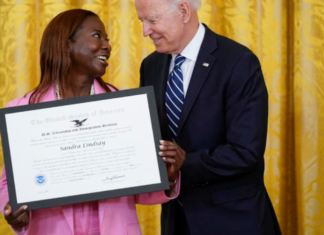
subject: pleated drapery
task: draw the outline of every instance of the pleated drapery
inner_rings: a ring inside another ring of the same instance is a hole
[[[321,171],[324,167],[324,104],[324,0],[202,0],[202,7],[199,11],[200,20],[217,33],[233,39],[249,47],[260,59],[269,94],[269,117],[267,147],[265,155],[265,183],[276,211],[282,231],[284,235],[324,235],[324,177]],[[133,0],[69,0],[64,1],[42,0],[23,0],[19,1],[7,0],[0,0],[0,108],[4,107],[7,102],[30,91],[38,84],[40,76],[39,59],[39,49],[41,37],[45,27],[52,18],[62,11],[74,8],[81,8],[91,10],[98,14],[106,26],[112,49],[109,65],[104,79],[121,89],[136,88],[139,83],[139,69],[142,59],[155,50],[150,38],[143,38],[141,22],[137,18]],[[156,206],[138,206],[138,214],[143,235],[160,235],[160,205]],[[0,235],[13,235],[4,218],[0,215]],[[1,147],[0,167],[3,163]]]

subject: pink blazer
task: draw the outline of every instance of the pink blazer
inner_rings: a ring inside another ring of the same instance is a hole
[[[163,191],[122,197],[103,200],[98,201],[99,212],[100,234],[105,235],[141,235],[141,232],[136,212],[135,204],[142,204],[147,205],[164,203],[178,196],[180,188],[180,183],[178,183],[176,187],[176,191],[172,197],[167,197]],[[17,234],[30,235],[73,235],[74,233],[72,204],[66,206],[49,208],[30,211],[30,221],[25,230],[20,233],[16,231]],[[5,168],[3,168],[0,186],[0,204],[1,212],[4,213],[4,207],[9,199],[7,186],[7,182]],[[8,103],[7,107],[23,105],[28,104],[30,93],[27,96],[18,98]],[[43,102],[56,100],[55,93],[53,85],[41,100]],[[95,79],[94,84],[95,94],[106,93]],[[114,87],[110,89],[115,91]]]

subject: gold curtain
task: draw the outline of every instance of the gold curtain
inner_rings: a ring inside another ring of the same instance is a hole
[[[317,235],[324,234],[324,178],[320,173],[324,166],[324,124],[324,89],[324,0],[202,0],[203,5],[199,12],[200,20],[218,33],[240,42],[253,50],[258,56],[261,62],[269,93],[269,122],[266,155],[265,182],[276,211],[282,231],[284,235]],[[143,38],[141,24],[137,18],[134,6],[134,0],[38,0],[0,0],[0,108],[4,107],[7,102],[30,91],[39,81],[39,48],[42,32],[50,20],[61,11],[73,8],[84,8],[96,12],[107,26],[110,40],[113,49],[105,80],[122,89],[138,87],[139,75],[139,67],[142,59],[155,49],[149,39]],[[137,206],[143,235],[160,235],[159,221],[160,206]],[[0,216],[0,235],[13,235],[2,216]],[[4,163],[1,154],[0,167]]]

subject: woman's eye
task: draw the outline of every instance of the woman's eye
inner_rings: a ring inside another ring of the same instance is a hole
[[[99,38],[101,36],[97,33],[92,36]]]

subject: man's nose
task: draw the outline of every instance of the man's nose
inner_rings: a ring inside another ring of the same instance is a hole
[[[152,30],[149,23],[145,22],[143,22],[143,36],[145,37],[149,36],[152,32]]]

